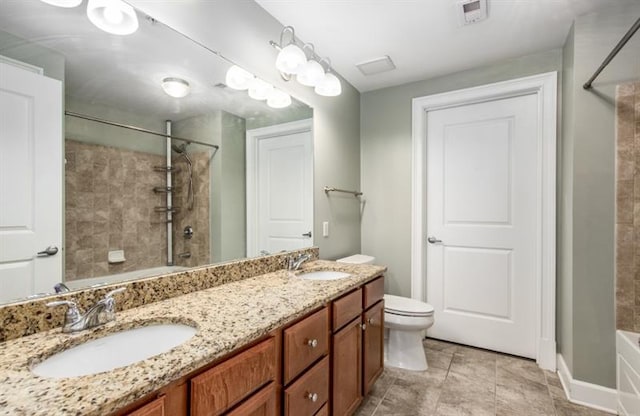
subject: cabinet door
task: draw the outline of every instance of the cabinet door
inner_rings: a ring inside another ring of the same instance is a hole
[[[363,390],[364,396],[368,394],[372,386],[383,370],[384,364],[384,312],[383,301],[380,301],[365,312],[364,317],[365,330],[363,332]]]
[[[341,330],[333,335],[333,361],[332,365],[333,371],[332,379],[333,383],[332,415],[336,416],[350,415],[362,401],[362,330],[361,319],[357,318],[349,323]]]
[[[163,396],[128,414],[127,416],[165,416],[165,400],[164,396]]]
[[[277,393],[275,385],[273,382],[252,396],[235,409],[227,414],[227,416],[276,416]]]

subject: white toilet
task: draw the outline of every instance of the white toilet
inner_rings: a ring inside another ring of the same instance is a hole
[[[427,370],[428,366],[422,342],[424,331],[432,326],[434,322],[434,310],[431,305],[414,299],[385,294],[384,296],[385,304],[384,308],[385,332],[388,331],[388,336],[385,336],[385,365],[415,371],[422,371]],[[355,264],[371,264],[375,261],[374,257],[359,254],[336,260],[337,262]]]

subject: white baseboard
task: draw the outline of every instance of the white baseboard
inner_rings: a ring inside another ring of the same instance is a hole
[[[609,413],[613,414],[617,414],[617,391],[614,389],[573,379],[573,378],[561,354],[557,354],[557,371],[564,390],[568,400],[573,403],[589,407]]]

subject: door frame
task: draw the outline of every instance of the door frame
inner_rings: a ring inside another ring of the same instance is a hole
[[[257,203],[259,195],[257,186],[259,170],[258,167],[258,144],[259,140],[291,134],[309,132],[311,136],[312,148],[312,161],[314,160],[313,153],[313,119],[309,118],[296,121],[283,123],[271,126],[253,129],[246,131],[246,197],[247,203],[246,210],[247,214],[246,223],[246,242],[247,256],[258,255],[257,251],[258,247],[258,220]],[[313,222],[313,202],[312,200],[311,209],[312,224]]]
[[[556,371],[556,340],[555,331],[556,297],[556,176],[557,116],[557,71],[537,75],[416,98],[412,99],[412,206],[411,265],[411,297],[422,301],[426,300],[426,269],[427,255],[426,246],[427,228],[426,213],[427,114],[431,111],[501,99],[533,94],[537,96],[538,112],[538,143],[539,155],[537,163],[537,193],[540,197],[536,215],[536,294],[536,361],[541,368]]]

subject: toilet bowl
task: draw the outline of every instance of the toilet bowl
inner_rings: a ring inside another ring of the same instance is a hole
[[[385,327],[388,331],[388,335],[385,339],[385,365],[415,371],[423,371],[429,369],[422,341],[424,331],[434,324],[433,307],[426,303],[408,298],[385,294],[384,299],[385,303],[384,312]]]
[[[434,322],[434,310],[431,305],[414,299],[385,294],[384,299],[385,349],[385,366],[395,367],[415,371],[422,371],[427,370],[428,366],[422,342],[424,331],[432,326]],[[374,257],[358,254],[337,260],[337,262],[353,264],[371,264],[375,261]]]

